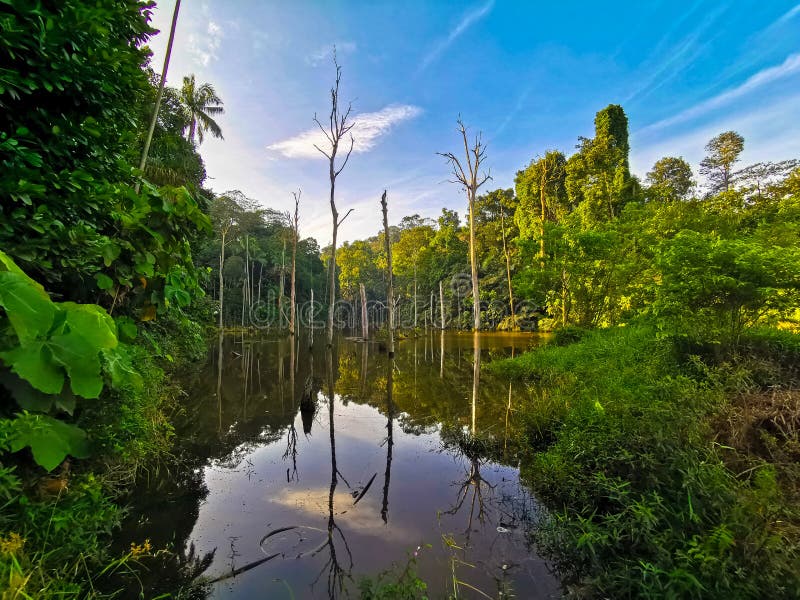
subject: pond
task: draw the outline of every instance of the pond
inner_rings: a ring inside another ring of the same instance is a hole
[[[338,338],[330,351],[318,333],[312,351],[306,334],[296,339],[255,339],[227,336],[212,347],[206,366],[182,385],[181,413],[176,416],[176,467],[153,470],[131,496],[131,513],[117,542],[123,547],[149,539],[153,547],[173,549],[145,562],[147,570],[129,590],[132,597],[170,593],[201,575],[208,583],[190,596],[216,598],[328,598],[354,596],[362,576],[396,578],[411,561],[433,598],[447,597],[456,585],[459,598],[497,597],[510,593],[521,599],[558,598],[560,586],[529,544],[526,529],[541,508],[519,480],[514,439],[518,423],[515,407],[531,391],[480,368],[491,360],[517,354],[545,340],[534,334],[465,334],[430,332],[399,341],[393,361],[380,343]]]

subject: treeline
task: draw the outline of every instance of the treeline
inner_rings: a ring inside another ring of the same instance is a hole
[[[697,185],[690,165],[681,157],[666,157],[657,161],[643,182],[629,172],[628,120],[621,106],[611,105],[596,114],[594,137],[579,139],[576,152],[569,157],[557,150],[546,151],[517,173],[514,189],[498,189],[476,197],[473,210],[483,326],[503,329],[613,326],[645,314],[658,314],[698,326],[713,323],[735,339],[742,327],[759,319],[798,320],[796,294],[799,268],[797,243],[800,172],[797,159],[736,168],[745,140],[735,132],[724,132],[710,141],[700,168],[708,183],[703,190]],[[392,232],[396,279],[407,311],[414,311],[415,298],[420,320],[440,325],[442,311],[447,327],[470,328],[473,321],[469,264],[469,227],[447,208],[437,221],[406,216]],[[337,257],[339,286],[344,297],[354,297],[362,282],[374,299],[382,298],[384,260],[381,235],[342,246]],[[440,309],[440,284],[444,293],[444,310]]]

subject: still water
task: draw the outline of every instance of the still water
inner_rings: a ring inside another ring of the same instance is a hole
[[[211,349],[207,364],[183,384],[182,412],[175,416],[177,467],[152,472],[131,498],[131,514],[118,542],[123,547],[149,538],[153,547],[174,550],[146,562],[147,570],[129,592],[151,598],[204,580],[207,584],[185,595],[212,598],[314,598],[357,597],[358,582],[364,575],[397,577],[412,560],[432,598],[448,597],[456,589],[459,598],[507,597],[538,599],[558,597],[558,583],[527,541],[526,528],[541,509],[519,480],[514,436],[518,423],[515,408],[529,390],[482,369],[489,361],[525,351],[544,340],[532,334],[461,334],[434,332],[399,341],[393,361],[379,344],[339,338],[331,351],[318,336],[311,351],[305,335],[296,340],[225,337]]]

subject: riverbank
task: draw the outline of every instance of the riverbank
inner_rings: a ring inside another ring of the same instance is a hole
[[[159,551],[144,540],[120,552],[111,550],[112,540],[126,512],[121,498],[138,479],[171,452],[174,432],[171,416],[179,407],[177,399],[182,390],[175,382],[175,374],[190,369],[193,363],[204,356],[207,346],[203,327],[182,313],[174,311],[157,322],[140,324],[136,327],[118,326],[121,347],[129,358],[130,377],[124,385],[107,385],[97,399],[85,403],[71,416],[61,412],[87,435],[89,456],[82,460],[68,458],[50,473],[45,473],[31,460],[29,450],[10,455],[0,471],[0,495],[3,499],[0,518],[0,576],[3,598],[103,597],[96,588],[120,571],[135,568],[136,561]],[[7,427],[0,432],[0,446],[8,450],[10,421],[2,421]]]
[[[734,353],[713,345],[690,345],[680,339],[661,337],[647,325],[597,331],[573,336],[573,344],[546,346],[516,358],[494,364],[488,368],[529,382],[537,391],[530,405],[522,408],[525,442],[536,453],[523,466],[523,477],[551,512],[532,533],[538,548],[553,560],[573,597],[744,598],[796,598],[800,587],[800,513],[798,509],[798,424],[798,365],[800,361],[800,335],[767,329],[745,336]]]

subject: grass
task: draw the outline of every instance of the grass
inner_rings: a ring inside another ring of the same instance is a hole
[[[794,386],[792,360],[786,357],[800,347],[794,335],[762,330],[747,338],[735,358],[714,351],[706,361],[677,340],[657,336],[647,325],[584,333],[572,344],[545,347],[489,368],[529,381],[539,391],[533,404],[524,408],[526,441],[535,452],[523,467],[523,475],[551,511],[532,533],[541,550],[550,555],[574,597],[710,598],[760,598],[768,589],[771,598],[796,598],[800,589],[800,523],[793,483],[780,459],[794,456],[753,452],[749,446],[727,446],[719,420],[747,399],[745,393],[768,393],[769,386]],[[791,452],[795,425],[777,443],[786,452]],[[785,397],[762,408],[760,415],[783,411]],[[737,454],[737,468],[733,468],[732,451]],[[746,473],[739,468],[746,456]]]

